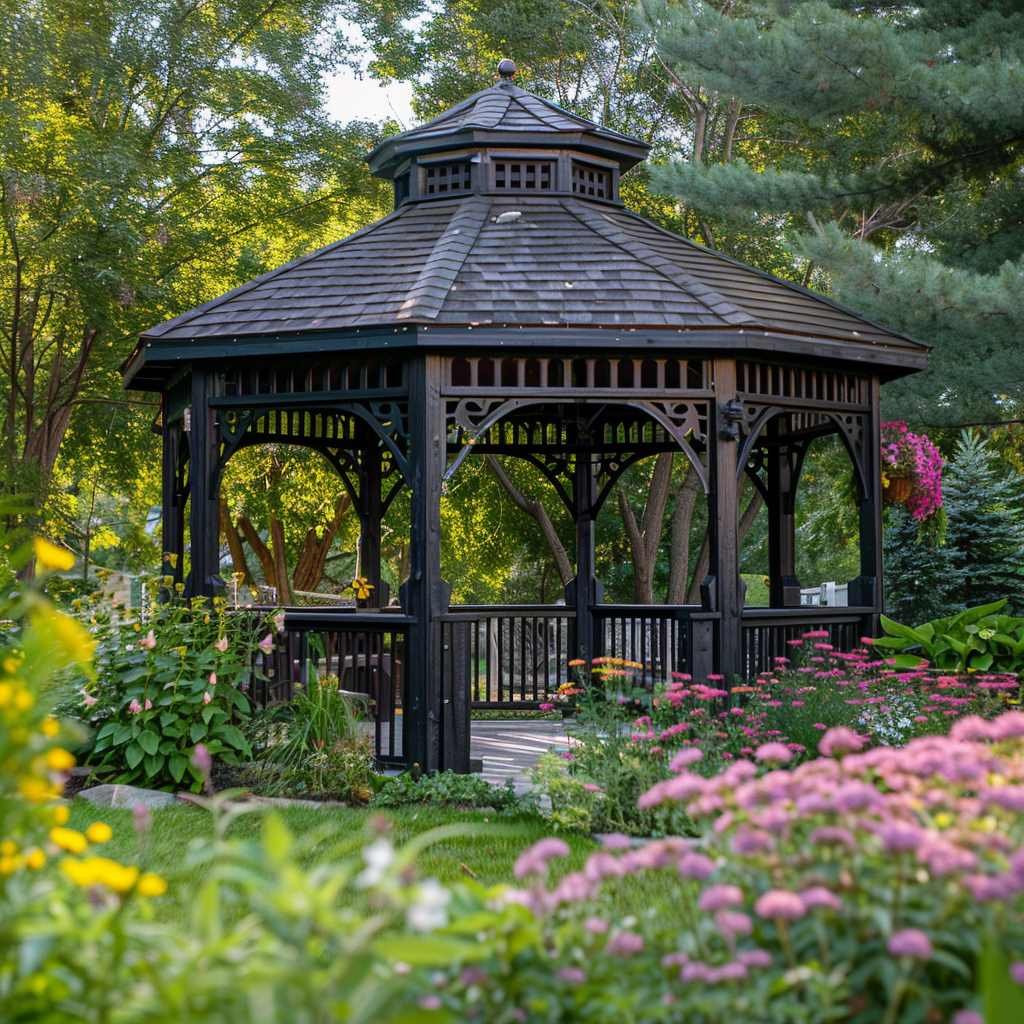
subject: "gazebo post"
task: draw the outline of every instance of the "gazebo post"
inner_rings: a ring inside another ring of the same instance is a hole
[[[714,363],[715,399],[709,438],[713,448],[711,456],[711,485],[709,517],[711,563],[708,595],[712,610],[719,612],[718,645],[718,671],[730,681],[742,672],[742,591],[739,572],[738,517],[738,431],[731,421],[726,407],[738,400],[735,359],[715,359]]]
[[[860,575],[848,584],[848,601],[850,605],[871,607],[873,611],[869,621],[864,623],[865,633],[878,633],[878,615],[883,609],[882,495],[880,462],[881,432],[880,403],[880,380],[875,376],[870,383],[871,410],[863,454],[863,479],[859,515]]]
[[[161,430],[162,438],[162,574],[173,577],[175,582],[181,582],[183,571],[184,525],[184,496],[181,491],[179,469],[181,462],[182,432],[180,420],[169,421],[170,408],[169,395],[165,392],[162,398]]]
[[[588,442],[586,450],[578,453],[574,461],[573,480],[573,495],[576,541],[576,575],[567,588],[567,602],[575,609],[575,646],[574,657],[590,662],[596,654],[592,605],[598,601],[598,588],[595,565],[594,510],[596,503],[596,481]]]
[[[440,506],[442,479],[446,464],[445,408],[440,394],[441,358],[435,354],[414,358],[409,365],[409,461],[412,491],[409,577],[403,587],[403,606],[413,620],[409,627],[406,657],[407,703],[404,710],[403,748],[407,762],[429,772],[441,768],[441,684],[440,615],[447,611],[449,590],[441,576],[441,541]]]
[[[770,606],[774,608],[800,606],[800,582],[796,575],[795,560],[795,501],[798,479],[792,460],[792,452],[787,444],[778,440],[780,433],[779,417],[768,423],[768,431],[771,442],[767,447],[768,533],[768,546]]]
[[[208,370],[192,365],[191,404],[189,412],[190,484],[190,545],[191,568],[186,587],[189,596],[212,595],[222,584],[219,578],[219,528],[216,473],[217,449],[215,414],[209,403],[213,375]]]
[[[370,607],[379,607],[385,602],[381,590],[381,533],[382,503],[381,486],[382,472],[380,443],[369,428],[364,427],[360,429],[366,436],[360,462],[358,505],[357,509],[360,525],[357,546],[357,575],[364,577],[373,587],[368,603]]]

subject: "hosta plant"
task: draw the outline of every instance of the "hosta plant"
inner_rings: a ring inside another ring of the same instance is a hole
[[[885,635],[871,642],[876,649],[892,657],[895,667],[914,667],[924,660],[936,669],[952,672],[987,672],[1020,673],[1024,670],[1024,618],[1001,613],[1008,603],[1005,599],[969,609],[913,627],[903,625],[882,615],[881,622]]]
[[[245,692],[251,677],[255,650],[273,644],[273,621],[228,610],[222,598],[154,602],[146,623],[112,617],[95,602],[82,602],[77,610],[97,640],[94,678],[82,681],[80,715],[95,731],[84,755],[99,777],[119,782],[169,788],[186,785],[198,792],[203,778],[191,758],[195,748],[201,742],[212,757],[232,765],[250,757],[250,746],[243,729],[251,708]]]

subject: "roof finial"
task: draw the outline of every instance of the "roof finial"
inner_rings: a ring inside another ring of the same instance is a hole
[[[498,73],[500,78],[505,81],[511,81],[515,76],[517,69],[516,64],[511,59],[505,58],[500,61],[498,65]]]

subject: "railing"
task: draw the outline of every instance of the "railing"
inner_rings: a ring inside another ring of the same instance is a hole
[[[800,593],[802,606],[848,607],[848,583],[839,584],[834,582],[826,582],[817,587],[809,588],[801,588]]]
[[[289,701],[294,694],[295,683],[306,682],[311,668],[320,676],[336,675],[342,691],[365,696],[369,714],[367,724],[372,733],[375,754],[380,762],[403,762],[402,710],[406,705],[406,642],[410,617],[388,610],[365,612],[337,608],[331,610],[285,609],[284,631],[275,638],[275,647],[270,654],[259,653],[251,691],[254,702],[263,705]]]
[[[590,607],[594,622],[595,650],[598,656],[621,658],[641,665],[640,678],[648,683],[668,680],[673,672],[688,671],[689,655],[688,617],[700,608],[696,606],[617,605],[602,604]]]
[[[777,656],[791,656],[793,650],[788,641],[798,640],[803,633],[814,630],[827,631],[829,642],[838,650],[851,650],[859,645],[859,638],[870,630],[870,623],[874,610],[869,607],[827,608],[796,607],[780,609],[744,609],[742,619],[742,673],[745,679],[752,679],[761,672],[771,669]]]
[[[574,611],[564,606],[538,605],[516,605],[512,606],[454,606],[441,618],[444,624],[464,623],[468,632],[464,639],[468,661],[468,683],[472,706],[481,709],[514,706],[524,708],[535,707],[546,700],[566,678],[566,665],[571,656],[571,639]]]

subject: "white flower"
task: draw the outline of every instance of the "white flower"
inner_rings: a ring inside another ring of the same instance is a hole
[[[363,849],[363,855],[367,866],[357,879],[358,884],[363,887],[373,887],[381,882],[387,870],[395,860],[395,850],[389,841],[383,838],[378,838]]]
[[[448,922],[447,907],[450,900],[450,893],[435,879],[427,879],[417,887],[415,901],[407,908],[406,920],[409,927],[416,931],[426,932],[442,927]]]

